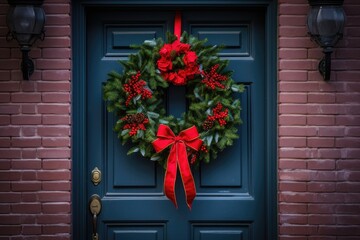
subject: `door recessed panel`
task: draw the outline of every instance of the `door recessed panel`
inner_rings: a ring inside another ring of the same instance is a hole
[[[106,225],[106,232],[107,238],[105,239],[112,240],[162,240],[166,239],[164,233],[165,235],[165,225],[161,224],[157,225],[153,223],[149,224],[150,223],[124,224],[118,223],[120,224],[110,224]]]
[[[192,240],[249,240],[253,238],[250,238],[251,224],[242,223],[236,224],[232,223],[226,224],[227,223],[209,224],[205,224],[207,223],[202,224],[192,224],[191,229],[192,227]]]
[[[105,31],[104,36],[105,40],[104,41],[105,45],[104,50],[105,50],[104,55],[106,57],[116,57],[127,58],[129,54],[136,53],[137,50],[134,49],[130,46],[136,45],[140,45],[146,40],[150,40],[158,38],[165,35],[165,23],[158,23],[154,24],[105,24],[104,27]]]
[[[102,106],[103,112],[103,129],[104,147],[103,158],[106,165],[106,171],[104,175],[107,179],[105,183],[107,187],[106,193],[112,196],[141,195],[150,195],[148,194],[162,195],[162,188],[163,170],[155,163],[137,153],[128,155],[131,144],[122,145],[113,129],[118,118],[115,113],[108,113],[106,110],[106,104],[104,101]],[[130,46],[142,44],[144,41],[155,39],[160,37],[164,38],[167,26],[167,21],[153,18],[155,22],[149,21],[132,20],[125,19],[123,15],[113,22],[109,21],[103,21],[101,25],[102,31],[102,40],[103,50],[100,65],[104,65],[104,72],[114,70],[118,72],[122,71],[122,66],[115,61],[117,60],[125,60],[129,55],[138,52]],[[106,74],[102,77],[106,80]]]
[[[224,47],[220,54],[221,57],[248,57],[251,55],[250,50],[250,43],[249,26],[246,24],[233,24],[229,25],[217,24],[202,25],[198,24],[190,24],[191,33],[200,39],[207,39],[207,45],[213,46],[214,45],[219,45]]]
[[[209,164],[202,163],[199,176],[200,178],[198,189],[199,193],[207,194],[226,195],[230,196],[234,194],[247,194],[251,195],[253,187],[251,185],[252,172],[251,137],[252,120],[251,118],[252,114],[251,105],[251,95],[252,91],[250,83],[244,83],[246,90],[241,94],[236,95],[240,100],[242,105],[241,116],[243,123],[238,127],[239,139],[235,140],[233,146],[227,148],[219,154],[218,158],[214,160]]]
[[[127,195],[127,194],[131,195],[136,193],[136,195],[147,194],[151,193],[162,194],[162,181],[163,173],[157,164],[144,157],[136,153],[128,155],[127,153],[130,149],[131,145],[129,144],[122,145],[116,134],[112,129],[117,119],[116,115],[113,113],[109,113],[105,112],[104,114],[107,123],[105,127],[107,132],[106,137],[106,148],[105,157],[107,164],[107,180],[108,188],[107,192],[113,194]]]

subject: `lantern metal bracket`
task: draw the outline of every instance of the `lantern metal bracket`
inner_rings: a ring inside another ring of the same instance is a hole
[[[23,46],[22,48],[21,46],[22,57],[21,68],[24,80],[29,80],[29,77],[33,74],[34,70],[34,64],[32,60],[30,59],[28,54],[30,50],[31,49],[27,46]]]
[[[332,49],[330,48],[326,48],[323,50],[324,56],[320,61],[318,67],[319,72],[320,72],[323,77],[324,80],[326,81],[330,80],[331,64],[331,57]]]

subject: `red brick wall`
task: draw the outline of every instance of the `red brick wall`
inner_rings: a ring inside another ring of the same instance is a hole
[[[36,43],[30,54],[34,61],[36,70],[29,81],[21,81],[22,76],[20,70],[20,52],[16,41],[7,42],[5,36],[8,30],[5,23],[8,5],[6,0],[0,0],[0,239],[10,239],[6,236],[13,236],[11,239],[70,239],[71,223],[71,211],[70,207],[71,193],[70,129],[70,85],[71,73],[70,24],[71,20],[69,0],[45,0],[44,8],[47,16],[45,41]]]
[[[325,84],[317,70],[318,61],[322,56],[321,49],[309,40],[305,25],[308,5],[306,0],[279,0],[279,217],[279,240],[310,240],[359,239],[360,235],[360,56],[360,2],[356,0],[345,0],[345,10],[348,17],[344,38],[339,44],[333,55],[333,69],[331,82]],[[22,81],[20,69],[20,53],[15,41],[8,42],[4,39],[6,34],[5,17],[8,6],[6,0],[0,0],[0,239],[35,239],[70,239],[71,212],[70,207],[71,196],[70,121],[71,56],[70,47],[70,0],[45,0],[45,9],[47,16],[45,42],[37,42],[30,54],[37,68],[30,81]]]
[[[333,55],[331,81],[327,83],[323,81],[317,70],[318,63],[322,56],[321,49],[309,40],[305,24],[307,12],[309,8],[306,0],[279,0],[279,7],[279,148],[279,234],[281,240],[311,240],[360,239],[360,0],[344,0],[344,6],[347,17],[344,39],[340,41]]]

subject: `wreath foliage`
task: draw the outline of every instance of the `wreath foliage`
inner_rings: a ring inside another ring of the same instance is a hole
[[[242,84],[238,84],[231,78],[232,72],[227,69],[228,61],[222,59],[217,55],[222,48],[218,46],[210,46],[206,44],[206,40],[200,40],[183,32],[179,42],[173,34],[167,32],[167,43],[160,38],[155,40],[145,41],[141,46],[131,46],[138,50],[136,54],[131,54],[127,61],[119,61],[123,68],[122,74],[112,70],[108,75],[108,79],[103,89],[108,111],[115,112],[118,118],[114,128],[123,144],[130,141],[133,145],[127,154],[138,152],[143,156],[159,162],[164,165],[169,152],[165,151],[156,154],[151,143],[156,139],[157,130],[160,124],[166,124],[177,134],[181,131],[195,125],[198,130],[203,144],[198,152],[188,148],[189,161],[195,165],[202,161],[208,162],[217,157],[218,152],[233,144],[234,139],[238,138],[237,127],[241,122],[240,115],[240,100],[234,98],[234,93],[243,92],[244,88]],[[169,84],[180,85],[186,85],[186,98],[189,104],[188,109],[180,119],[166,114],[165,106],[166,102],[165,94]]]

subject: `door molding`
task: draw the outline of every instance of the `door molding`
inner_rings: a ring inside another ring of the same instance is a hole
[[[178,0],[173,0],[166,3],[159,0],[150,1],[140,0],[115,0],[111,1],[107,0],[72,0],[72,7],[72,98],[72,217],[72,239],[84,239],[83,233],[85,228],[89,224],[86,220],[86,215],[88,212],[88,202],[86,190],[86,185],[87,181],[91,181],[90,174],[85,172],[86,166],[86,156],[85,152],[86,134],[85,117],[86,91],[86,13],[89,8],[103,6],[163,6],[225,6],[256,7],[265,9],[265,35],[266,39],[265,46],[265,65],[266,110],[266,157],[266,205],[266,233],[268,240],[277,239],[277,141],[278,137],[277,132],[277,22],[277,0],[198,0],[194,1]]]

